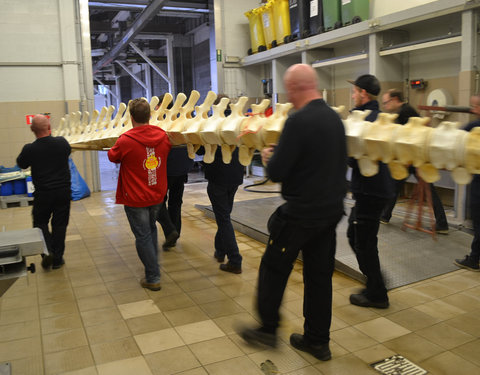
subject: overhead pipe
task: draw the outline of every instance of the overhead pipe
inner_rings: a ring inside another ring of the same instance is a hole
[[[111,64],[117,57],[120,53],[135,37],[148,23],[157,13],[163,6],[163,4],[168,0],[153,0],[145,9],[135,20],[129,29],[125,33],[122,38],[117,45],[108,52],[101,60],[97,62],[93,68],[93,74],[97,73],[103,67]]]

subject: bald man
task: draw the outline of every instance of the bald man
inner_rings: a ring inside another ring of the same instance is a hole
[[[17,159],[17,165],[24,169],[31,166],[32,179],[35,189],[32,213],[33,221],[33,226],[41,229],[43,233],[49,254],[43,255],[42,266],[45,270],[61,268],[65,262],[63,258],[65,247],[65,239],[69,218],[71,194],[71,179],[68,159],[72,149],[64,137],[52,137],[49,119],[43,115],[35,115],[32,121],[31,130],[35,135],[36,139],[33,143],[25,145]],[[51,218],[51,231],[48,229]]]
[[[246,329],[240,334],[248,342],[276,346],[277,338],[276,331],[279,324],[279,310],[290,273],[301,249],[303,261],[304,293],[304,334],[293,333],[290,337],[290,344],[298,350],[307,352],[321,360],[328,360],[332,357],[329,347],[332,301],[332,276],[334,268],[336,245],[336,227],[344,213],[343,201],[346,193],[346,178],[347,160],[344,127],[340,118],[325,102],[317,88],[317,75],[309,65],[297,64],[290,67],[285,74],[284,81],[289,100],[297,111],[286,120],[278,145],[262,150],[262,159],[273,182],[282,182],[282,195],[286,202],[273,213],[268,222],[270,236],[259,270],[257,306],[262,325],[256,329]]]

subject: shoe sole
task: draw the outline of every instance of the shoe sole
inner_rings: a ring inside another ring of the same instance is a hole
[[[331,359],[331,352],[326,353],[322,355],[311,348],[300,345],[297,345],[290,337],[290,345],[294,348],[303,352],[309,353],[310,354],[316,358],[323,361],[327,361]]]
[[[46,270],[50,269],[53,263],[53,256],[51,255],[45,255],[42,259],[41,264],[42,268]]]
[[[381,309],[385,309],[389,308],[389,302],[377,302],[369,301],[369,302],[364,304],[360,303],[356,303],[351,297],[349,300],[351,304],[356,306],[363,307],[368,307]]]
[[[161,286],[156,287],[144,285],[141,285],[143,288],[148,289],[152,291],[157,291],[161,290]]]
[[[241,337],[248,343],[254,345],[259,345],[268,346],[274,348],[278,347],[277,346],[277,341],[267,337],[263,337],[261,334],[256,332],[255,334],[249,332],[249,331],[245,331],[241,333]]]
[[[455,262],[453,262],[455,265],[461,268],[469,270],[475,272],[480,272],[480,268],[474,269],[476,268],[472,268],[468,266]]]

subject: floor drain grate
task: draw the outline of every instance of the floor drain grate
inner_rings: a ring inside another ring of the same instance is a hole
[[[382,374],[389,375],[423,375],[428,373],[427,371],[416,365],[407,359],[399,355],[395,355],[393,356],[374,363],[369,365]]]

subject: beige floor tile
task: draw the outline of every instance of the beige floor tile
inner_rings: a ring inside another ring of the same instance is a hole
[[[92,355],[88,346],[84,346],[70,350],[46,354],[45,355],[45,375],[51,375],[78,370],[90,367],[94,365]]]
[[[188,307],[195,306],[195,302],[185,293],[173,294],[174,295],[163,296],[163,287],[162,290],[162,296],[155,299],[155,304],[159,307],[161,311],[166,312],[166,311],[175,310]]]
[[[436,300],[414,307],[418,310],[438,319],[445,320],[449,319],[461,314],[465,313],[465,311],[455,306],[445,302],[441,300]]]
[[[224,374],[233,375],[259,375],[263,374],[259,367],[252,360],[245,356],[214,363],[206,366],[205,367],[209,375],[226,375]]]
[[[419,291],[422,293],[435,299],[441,298],[459,291],[453,285],[445,284],[439,281],[432,281],[430,282],[426,282],[416,286],[412,288]]]
[[[148,354],[178,347],[185,345],[185,343],[174,328],[168,328],[162,330],[151,332],[146,333],[134,336],[135,341],[143,354]]]
[[[397,354],[380,343],[371,347],[354,352],[353,354],[364,362],[368,364],[374,363],[381,360],[392,356]]]
[[[214,285],[209,279],[205,277],[191,279],[183,281],[179,281],[178,284],[185,292],[189,292],[203,290],[208,288],[212,288],[215,286]]]
[[[100,325],[87,327],[85,328],[87,337],[90,345],[93,345],[105,342],[112,341],[131,336],[130,330],[128,328],[127,324],[122,320],[112,320],[104,323]]]
[[[84,326],[87,327],[97,325],[106,322],[114,320],[118,320],[123,319],[117,307],[116,307],[111,307],[100,309],[86,311],[80,313],[83,321]]]
[[[57,290],[53,289],[47,291],[39,292],[38,297],[40,305],[53,304],[51,303],[69,302],[74,301],[75,297],[72,290],[68,288],[69,289],[63,289]]]
[[[194,306],[185,308],[182,309],[172,310],[164,312],[165,317],[168,319],[172,326],[178,326],[201,321],[208,320],[209,318],[207,314],[197,306]]]
[[[231,315],[237,313],[245,311],[241,306],[231,299],[225,299],[221,300],[212,302],[205,304],[199,305],[211,319],[216,318],[223,316]]]
[[[419,365],[426,370],[433,374],[438,375],[449,375],[453,374],[458,375],[469,375],[476,374],[480,373],[480,367],[461,357],[457,355],[450,352],[445,352],[430,358],[420,363]]]
[[[108,290],[112,293],[124,291],[137,288],[141,288],[141,287],[139,282],[140,281],[133,277],[129,277],[124,279],[107,282],[105,284]]]
[[[209,287],[205,288],[200,289],[202,290],[197,290],[188,292],[188,294],[193,301],[198,304],[203,304],[229,298],[222,290],[217,287]]]
[[[454,306],[466,312],[473,311],[478,309],[480,305],[480,298],[476,298],[465,293],[459,293],[450,295],[441,299],[444,302]]]
[[[77,299],[77,303],[80,311],[85,311],[103,308],[112,307],[116,305],[112,297],[108,294],[103,294],[105,295],[100,295],[82,298]]]
[[[470,361],[478,366],[480,366],[480,339],[476,339],[476,340],[469,342],[454,349],[451,351],[454,353],[465,359]]]
[[[149,299],[149,296],[146,291],[142,288],[143,289],[133,289],[121,292],[115,293],[111,293],[111,295],[113,299],[117,305],[125,304],[135,302]]]
[[[409,308],[404,310],[396,312],[390,315],[388,315],[388,319],[412,331],[415,331],[435,324],[441,321],[440,319],[436,318],[417,310],[414,308]]]
[[[143,375],[153,375],[147,363],[143,357],[133,357],[135,358],[130,358],[97,365],[98,373],[100,375],[130,375],[134,374]]]
[[[39,307],[35,306],[31,308],[10,309],[10,310],[0,311],[0,326],[8,325],[16,323],[20,323],[34,320],[38,320],[38,308]]]
[[[107,289],[103,283],[99,283],[101,284],[87,285],[73,288],[73,291],[77,299],[78,298],[84,298],[102,295],[108,293]]]
[[[59,374],[61,375],[98,375],[97,367],[93,366],[92,367],[88,367],[83,369],[66,372],[64,373]]]
[[[439,345],[448,350],[449,350],[466,343],[474,340],[475,337],[445,323],[441,323],[416,331],[417,334],[429,340],[434,343]]]
[[[49,334],[43,336],[42,340],[45,353],[49,353],[62,351],[88,345],[87,339],[83,328],[76,329]]]
[[[52,304],[44,305],[39,305],[40,314],[40,318],[43,319],[62,316],[63,315],[68,315],[78,313],[77,305],[75,301],[69,301],[65,302],[61,302]]]
[[[11,370],[13,375],[19,374],[32,375],[44,375],[43,359],[40,353],[39,355],[32,357],[18,359],[9,361]]]
[[[198,322],[176,327],[175,329],[186,344],[192,344],[197,342],[204,341],[220,337],[225,336],[224,332],[211,320],[205,320],[207,321]]]
[[[2,300],[0,307],[2,311],[4,311],[14,309],[21,309],[26,308],[35,307],[37,303],[36,299],[30,298],[26,298],[23,296],[12,296],[7,298],[3,297]]]
[[[369,320],[374,319],[380,316],[372,309],[368,309],[348,304],[348,305],[336,308],[333,309],[333,314],[340,319],[345,322],[352,325],[360,323]]]
[[[226,316],[213,319],[213,320],[222,330],[225,334],[229,335],[234,333],[243,327],[254,327],[259,325],[259,323],[250,313],[246,312],[242,312],[240,313],[234,314]]]
[[[348,350],[352,352],[360,350],[377,344],[377,342],[368,336],[356,329],[352,327],[348,327],[343,329],[331,332],[331,338],[338,344]]]
[[[446,321],[448,324],[465,332],[473,335],[480,338],[480,316],[478,311],[473,311],[468,313],[457,316],[451,319]]]
[[[425,359],[436,355],[444,351],[444,349],[438,345],[433,343],[426,339],[414,333],[412,333],[384,343],[384,345],[391,350],[417,364]]]
[[[480,278],[471,278],[469,274],[461,273],[452,273],[443,278],[437,281],[439,282],[437,283],[447,286],[456,290],[456,291],[469,289],[473,287],[478,286],[480,282]]]
[[[145,358],[149,366],[152,371],[153,375],[164,375],[175,374],[179,372],[196,368],[200,366],[199,362],[192,353],[186,346],[179,347],[146,355]]]
[[[177,374],[179,375],[209,375],[203,367],[199,367],[194,369],[185,371],[180,373]]]
[[[41,328],[43,335],[47,334],[56,333],[67,330],[77,329],[82,327],[82,321],[80,316],[77,312],[77,314],[64,315],[56,317],[48,318],[41,320]]]
[[[280,344],[276,349],[271,349],[258,352],[248,355],[251,360],[259,366],[268,358],[271,361],[276,365],[280,373],[287,373],[291,371],[298,370],[309,365],[309,363],[303,357],[298,354],[296,350],[289,345],[284,344]]]
[[[256,292],[256,287],[250,284],[243,282],[235,282],[235,283],[224,285],[219,288],[227,295],[231,297],[236,297],[247,294],[248,295],[252,295]]]
[[[32,337],[36,337],[40,335],[40,325],[38,320],[31,320],[31,321],[15,323],[11,324],[5,325],[0,326],[0,342],[4,342],[9,341],[22,339]]]
[[[41,341],[40,336],[35,336],[37,337],[32,337],[15,340],[4,342],[0,342],[0,362],[10,361],[10,360],[23,358],[36,356],[41,354]]]
[[[132,335],[139,335],[145,333],[162,330],[167,328],[171,328],[171,324],[162,313],[153,314],[130,319],[126,320],[126,323],[131,331]]]
[[[378,318],[361,323],[354,326],[355,328],[379,342],[383,342],[411,333],[411,331],[395,323],[390,320],[383,317]]]
[[[124,319],[128,319],[146,315],[154,314],[160,312],[160,311],[156,304],[151,299],[146,299],[148,300],[134,302],[126,304],[119,305],[117,306],[121,314]]]
[[[245,342],[237,333],[228,335],[229,338],[246,354],[251,354],[260,351],[265,349],[260,347],[251,345]]]
[[[390,300],[395,300],[407,307],[411,307],[431,301],[434,298],[418,290],[411,288],[400,290],[397,292],[395,291],[389,294]]]
[[[229,359],[242,356],[245,354],[238,348],[236,344],[227,337],[222,337],[215,339],[201,342],[190,345],[189,346],[190,349],[198,359],[202,365],[204,365]]]
[[[110,362],[117,361],[128,358],[133,358],[141,355],[140,351],[135,341],[132,337],[128,337],[120,339],[114,341],[110,341],[90,346],[96,365]]]
[[[308,366],[301,369],[290,372],[286,375],[321,375],[321,372],[312,366]]]
[[[333,360],[324,362],[320,362],[314,366],[316,368],[321,371],[322,374],[327,375],[347,374],[364,375],[371,374],[369,375],[379,374],[375,370],[358,358],[351,354]]]

